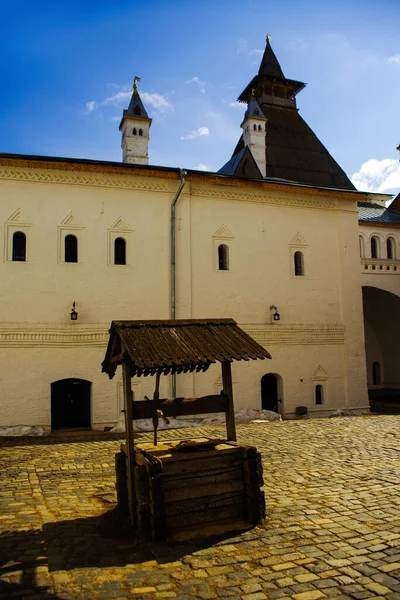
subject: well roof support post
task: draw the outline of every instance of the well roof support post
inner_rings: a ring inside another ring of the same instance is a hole
[[[231,367],[231,363],[226,360],[222,362],[222,373],[223,391],[224,395],[228,397],[228,403],[227,410],[225,414],[226,418],[227,436],[228,441],[236,441],[235,415],[234,411],[233,394],[232,380]]]
[[[133,396],[131,386],[131,375],[129,362],[124,360],[122,364],[123,372],[123,383],[124,397],[125,419],[126,444],[127,460],[127,475],[128,493],[129,509],[132,525],[135,526],[136,518],[136,502],[134,481],[135,456],[133,426]]]

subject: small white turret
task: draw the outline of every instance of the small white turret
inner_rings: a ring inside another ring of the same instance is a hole
[[[138,90],[137,83],[141,79],[135,76],[134,81],[133,92],[128,109],[123,111],[123,116],[119,128],[122,133],[122,139],[121,144],[123,155],[122,159],[124,163],[144,164],[148,164],[149,157],[148,156],[149,132],[152,121],[148,116],[140,97]]]
[[[264,178],[266,175],[266,126],[267,120],[253,95],[252,95],[241,126],[243,130],[243,137],[244,145],[249,147],[253,156],[262,175]]]

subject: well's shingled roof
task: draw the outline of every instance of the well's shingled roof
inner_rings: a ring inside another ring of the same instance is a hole
[[[113,377],[117,367],[125,358],[130,362],[132,376],[177,373],[207,370],[211,363],[227,361],[271,358],[269,353],[246,333],[231,319],[197,319],[199,320],[112,321],[110,331],[110,337],[105,359],[102,364],[102,371]]]

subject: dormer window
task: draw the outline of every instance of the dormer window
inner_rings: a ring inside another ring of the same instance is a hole
[[[141,116],[141,110],[139,106],[136,106],[134,110],[134,114],[138,116]]]
[[[257,109],[254,110],[254,115],[257,116],[259,116],[259,110]]]

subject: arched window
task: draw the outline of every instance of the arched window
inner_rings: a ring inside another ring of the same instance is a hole
[[[363,258],[364,256],[364,240],[363,236],[360,235],[359,238],[359,245],[360,257]]]
[[[381,380],[380,365],[378,362],[374,362],[372,366],[373,384],[374,385],[379,385],[381,384]]]
[[[227,245],[223,244],[222,244],[218,246],[218,269],[221,270],[229,270],[229,249]]]
[[[304,260],[303,253],[297,250],[294,254],[294,271],[296,276],[303,276],[304,274]]]
[[[373,258],[375,259],[379,258],[379,239],[376,237],[372,237],[371,240],[371,258]]]
[[[76,236],[70,234],[65,237],[64,244],[65,254],[64,261],[70,263],[78,263],[78,241]]]
[[[256,131],[257,129],[257,127],[255,123],[253,126],[253,130]]]
[[[116,238],[114,242],[114,264],[119,265],[126,265],[126,243],[125,239],[121,238]]]
[[[133,128],[133,135],[137,135],[137,129],[135,128]]]
[[[315,401],[316,405],[320,405],[324,404],[324,394],[323,385],[319,384],[318,383],[315,387]]]
[[[143,130],[141,129],[139,129],[139,136],[142,136],[143,134]]]
[[[134,114],[138,116],[142,115],[141,114],[141,110],[139,106],[136,106],[134,110]]]
[[[258,131],[262,131],[261,125],[258,125]]]
[[[386,240],[387,258],[391,260],[396,258],[395,249],[395,243],[394,239],[390,237]]]
[[[17,232],[13,233],[12,246],[12,261],[22,261],[22,262],[26,261],[26,235],[22,232]]]

